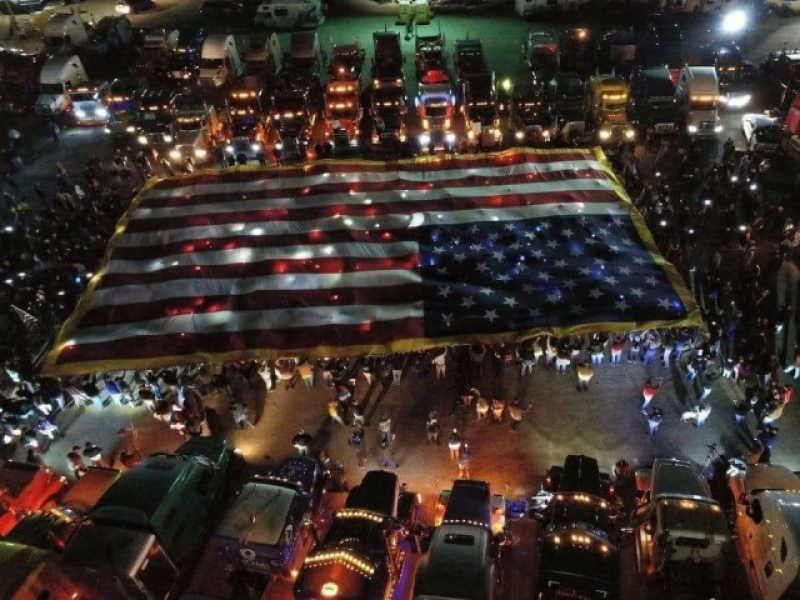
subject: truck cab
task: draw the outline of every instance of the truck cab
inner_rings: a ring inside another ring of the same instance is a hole
[[[551,468],[546,479],[547,487],[555,492],[551,501],[544,511],[534,514],[535,518],[543,522],[544,530],[541,539],[541,555],[540,572],[536,599],[547,600],[569,597],[580,598],[616,598],[619,591],[620,557],[617,542],[617,534],[609,504],[605,497],[607,493],[606,476],[600,472],[598,462],[593,458],[581,455],[569,455],[562,467]]]
[[[109,119],[110,113],[108,107],[110,99],[110,86],[108,82],[102,81],[95,81],[75,87],[71,92],[72,114],[76,124],[87,126],[105,125]]]
[[[66,487],[66,478],[57,475],[51,468],[10,461],[0,467],[0,536],[5,536],[29,513],[40,509],[47,503],[54,500]]]
[[[422,153],[431,151],[442,150],[449,152],[454,151],[457,143],[457,136],[453,129],[453,122],[456,114],[454,92],[449,84],[426,84],[420,83],[418,93],[415,102],[422,131],[417,139]]]
[[[716,69],[712,66],[686,66],[681,71],[676,90],[676,96],[687,136],[697,139],[713,139],[724,129],[719,116],[719,85]]]
[[[560,64],[560,57],[558,45],[556,38],[549,33],[541,32],[531,32],[528,35],[523,46],[523,52],[525,59],[527,65],[534,77],[538,80],[546,80],[550,78],[559,70]]]
[[[232,91],[229,95],[227,101],[227,110],[229,138],[223,151],[226,159],[233,158],[238,164],[244,164],[254,160],[264,164],[266,154],[267,134],[267,128],[264,101],[260,91],[242,89]]]
[[[140,100],[146,89],[146,79],[137,77],[129,77],[113,80],[109,87],[109,100],[108,105],[109,117],[104,131],[111,136],[114,143],[127,143],[135,137],[137,117]]]
[[[271,129],[269,135],[269,139],[274,149],[280,156],[282,160],[296,159],[303,161],[306,157],[316,117],[316,114],[309,110],[308,92],[300,91],[279,91],[273,96],[272,101]]]
[[[258,476],[248,480],[222,518],[209,543],[209,550],[218,554],[229,570],[251,573],[261,577],[265,583],[274,577],[290,577],[297,574],[302,565],[303,557],[314,544],[313,522],[322,494],[322,470],[315,460],[303,457],[286,458],[269,476]]]
[[[87,82],[88,78],[80,58],[76,55],[56,55],[47,60],[40,71],[39,92],[34,108],[37,115],[50,116],[62,113],[68,108],[71,102],[70,90],[74,87]]]
[[[436,35],[425,36],[417,35],[415,42],[415,66],[418,83],[428,85],[449,84],[451,80],[447,65],[447,54],[445,50],[445,37],[440,33]]]
[[[376,150],[384,150],[393,151],[397,149],[408,141],[407,109],[405,91],[405,81],[401,78],[393,80],[374,80],[371,90],[370,99],[370,115],[372,124],[370,133],[371,149]]]
[[[703,570],[703,580],[712,586],[719,580],[724,548],[730,539],[724,513],[719,503],[712,499],[707,483],[699,477],[694,467],[690,463],[673,459],[656,459],[649,473],[643,469],[636,472],[637,495],[640,499],[639,504],[631,516],[638,572],[647,577],[659,574],[680,579],[681,573],[699,568]]]
[[[560,65],[563,70],[575,72],[584,76],[594,72],[597,58],[596,53],[596,43],[590,30],[586,28],[576,28],[572,29],[568,29],[561,45],[561,50]]]
[[[628,108],[629,113],[635,124],[640,127],[642,131],[650,131],[657,135],[668,135],[678,132],[680,121],[680,112],[675,95],[675,86],[672,81],[670,73],[667,67],[663,66],[639,70],[632,75],[630,84],[631,92]]]
[[[574,73],[558,72],[546,85],[544,95],[547,105],[551,113],[556,117],[561,135],[568,139],[573,135],[582,136],[585,128],[585,116],[583,110],[585,90],[585,85],[578,75]]]
[[[205,38],[202,47],[200,61],[200,67],[198,76],[200,86],[214,88],[224,87],[244,74],[244,66],[236,42],[235,36],[227,34],[212,34]]]
[[[293,31],[290,37],[289,51],[284,57],[283,76],[286,81],[286,87],[293,90],[308,91],[319,84],[325,71],[325,59],[320,46],[318,35],[315,31]]]
[[[385,471],[368,471],[360,484],[351,490],[343,508],[335,513],[325,539],[305,559],[294,586],[294,597],[299,600],[310,600],[318,598],[347,598],[351,600],[367,600],[373,598],[388,598],[408,568],[406,562],[411,547],[406,540],[411,524],[398,519],[398,506],[400,498],[399,481],[396,474]]]
[[[63,555],[63,564],[76,569],[114,574],[144,589],[153,597],[163,598],[171,594],[180,574],[181,567],[200,547],[210,515],[219,508],[237,461],[226,442],[198,437],[183,444],[174,455],[156,454],[145,459],[134,468],[125,472],[103,495],[89,515],[70,538]]]
[[[623,80],[611,76],[601,75],[591,77],[586,87],[586,97],[585,104],[586,120],[593,134],[594,140],[601,145],[606,145],[616,143],[634,143],[636,136],[636,132],[627,115],[627,108],[629,97],[629,87]]]
[[[179,30],[176,46],[168,55],[168,74],[171,79],[178,81],[196,81],[199,73],[201,53],[204,42],[208,34],[203,27],[185,27]]]
[[[160,149],[173,143],[176,135],[175,108],[176,94],[166,88],[152,88],[143,93],[140,100],[138,114],[134,125],[137,145],[143,148]]]
[[[488,483],[476,481],[459,480],[455,482],[452,490],[448,495],[442,519],[433,534],[428,552],[421,558],[414,583],[414,599],[450,598],[461,600],[493,600],[496,586],[495,572],[496,542],[492,532],[491,495]]]
[[[515,86],[512,96],[510,116],[515,145],[536,145],[548,144],[555,139],[558,131],[557,120],[544,101],[541,87],[529,83]]]
[[[351,80],[360,81],[362,71],[365,60],[365,49],[361,47],[360,42],[356,39],[353,43],[347,44],[333,44],[331,58],[329,66],[329,72],[332,79],[339,80]]]
[[[503,136],[499,126],[500,124],[494,73],[489,72],[467,74],[466,80],[462,82],[462,111],[464,116],[468,148],[479,146],[486,149],[498,146],[502,143]]]
[[[753,600],[768,600],[780,598],[796,598],[800,592],[800,507],[800,478],[784,467],[765,463],[757,463],[731,473],[728,483],[735,509],[734,523],[735,543],[740,560],[745,565]]]
[[[743,60],[740,48],[734,42],[726,42],[710,49],[714,65],[716,66],[720,90],[720,103],[722,107],[731,110],[736,110],[746,108],[752,100],[751,87],[754,82],[755,71],[752,64]]]
[[[182,166],[188,163],[197,164],[207,162],[213,158],[213,150],[217,141],[222,135],[223,125],[214,107],[207,104],[200,95],[186,91],[175,98],[175,139],[172,147],[168,153],[168,159],[173,166]]]
[[[474,73],[483,73],[489,70],[485,58],[482,42],[480,39],[467,39],[465,40],[456,40],[454,54],[454,66],[458,80],[461,82],[465,81],[468,75]]]
[[[333,144],[334,151],[339,150],[358,148],[360,141],[360,124],[362,117],[362,111],[360,103],[360,86],[358,80],[330,80],[327,85],[325,91],[325,133],[327,141]]]

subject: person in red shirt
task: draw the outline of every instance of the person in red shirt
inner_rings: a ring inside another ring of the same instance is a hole
[[[621,362],[621,356],[625,348],[625,338],[622,336],[617,336],[612,342],[610,347],[611,349],[611,365],[618,366]]]
[[[784,405],[788,404],[793,398],[794,392],[794,388],[790,385],[784,385],[781,391],[780,399],[780,403]]]
[[[641,407],[642,413],[646,413],[651,401],[658,394],[662,382],[662,378],[649,377],[645,383],[642,391],[643,399]]]

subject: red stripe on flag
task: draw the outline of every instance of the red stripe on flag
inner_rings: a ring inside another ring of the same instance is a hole
[[[415,253],[401,256],[381,258],[334,257],[319,259],[298,259],[272,260],[249,263],[241,263],[212,266],[183,266],[164,269],[150,273],[112,273],[104,274],[95,289],[106,289],[126,285],[146,285],[180,279],[243,279],[254,277],[300,273],[321,274],[357,271],[408,270],[416,268],[419,262],[419,255]]]
[[[334,288],[330,289],[274,290],[259,291],[247,294],[197,297],[183,297],[144,303],[101,306],[88,311],[79,322],[79,329],[96,326],[136,322],[194,314],[207,314],[225,311],[243,312],[247,311],[319,306],[330,307],[333,311],[338,306],[396,304],[414,303],[421,300],[422,290],[420,282],[389,286]]]
[[[328,344],[334,344],[339,347],[373,344],[387,344],[399,340],[424,337],[423,319],[407,318],[390,321],[381,321],[356,325],[335,325],[272,330],[259,330],[217,334],[213,333],[193,333],[131,337],[103,343],[67,346],[60,352],[56,364],[65,365],[78,362],[115,360],[119,361],[165,357],[196,356],[213,354],[262,349],[272,349],[283,352],[299,349],[313,348]]]

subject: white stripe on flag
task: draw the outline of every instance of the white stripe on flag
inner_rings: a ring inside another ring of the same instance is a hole
[[[238,236],[265,236],[306,234],[312,231],[367,230],[396,230],[432,224],[454,224],[496,220],[508,221],[523,218],[544,218],[562,215],[584,214],[588,215],[605,214],[625,214],[624,210],[618,203],[570,202],[522,206],[498,209],[491,208],[427,213],[423,211],[409,214],[386,213],[374,217],[356,216],[328,217],[299,221],[264,220],[247,223],[237,223],[188,227],[160,231],[123,233],[117,240],[118,247],[136,247],[161,246],[166,243]],[[510,211],[520,211],[505,216]]]
[[[122,305],[163,301],[172,298],[194,297],[235,296],[261,291],[278,290],[296,292],[306,290],[346,288],[381,287],[419,283],[423,280],[417,270],[364,271],[328,274],[307,274],[303,273],[227,279],[180,279],[145,285],[126,285],[96,290],[91,299],[91,307]]]
[[[231,200],[200,205],[190,204],[185,206],[158,208],[140,208],[133,212],[133,220],[142,220],[191,216],[206,214],[220,214],[243,211],[259,211],[273,209],[299,210],[334,205],[357,205],[370,204],[378,206],[384,203],[420,203],[447,198],[466,198],[499,195],[550,193],[577,191],[613,190],[613,183],[605,179],[581,178],[572,178],[558,181],[534,182],[462,187],[443,187],[430,190],[412,190],[406,191],[397,189],[375,192],[351,192],[343,191],[306,197],[300,196],[255,200]]]
[[[210,194],[258,193],[259,191],[323,185],[334,183],[368,183],[402,181],[417,182],[433,182],[450,179],[459,179],[467,176],[490,177],[530,173],[551,173],[561,171],[593,169],[600,171],[605,170],[604,166],[596,160],[573,160],[575,161],[527,162],[509,166],[427,170],[422,166],[415,170],[363,172],[343,172],[295,177],[265,178],[244,182],[209,184],[198,184],[173,188],[152,190],[147,193],[146,198],[171,198],[183,196],[200,196]]]
[[[313,327],[332,325],[355,325],[409,318],[423,318],[423,301],[394,305],[359,305],[335,307],[309,307],[252,311],[222,311],[215,313],[184,315],[127,324],[104,325],[78,330],[67,345],[78,345],[108,342],[140,336],[180,334],[186,332],[209,334],[220,334],[247,331]]]
[[[415,242],[373,243],[347,242],[323,246],[303,245],[269,248],[253,248],[243,247],[227,250],[181,254],[146,260],[111,260],[105,273],[151,273],[174,267],[199,266],[211,266],[247,264],[269,260],[309,260],[315,258],[349,257],[384,258],[416,253],[419,245]]]

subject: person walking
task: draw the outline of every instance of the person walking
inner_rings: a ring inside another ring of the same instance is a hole
[[[652,331],[647,334],[645,341],[645,347],[646,347],[643,364],[648,365],[652,364],[661,345],[660,339],[658,335],[655,331]]]
[[[646,413],[651,401],[658,393],[660,389],[662,381],[662,378],[649,377],[645,383],[642,392],[643,400],[640,408],[642,413]]]
[[[589,345],[589,349],[591,360],[591,364],[594,366],[601,365],[603,361],[605,347],[607,343],[607,337],[601,334],[594,334],[590,340]]]
[[[479,395],[476,404],[476,420],[479,421],[488,417],[489,409],[489,403],[484,397]]]
[[[48,121],[48,132],[49,132],[54,145],[55,146],[60,146],[60,128],[54,120]]]
[[[658,430],[663,420],[663,410],[659,408],[653,408],[653,409],[648,416],[648,435],[654,435]]]
[[[337,399],[331,399],[328,403],[328,412],[331,420],[342,426],[346,425],[340,413],[341,411],[341,405]]]
[[[299,428],[296,435],[292,438],[292,444],[296,449],[299,456],[308,456],[313,439],[311,435],[306,432],[303,428]]]
[[[365,413],[363,404],[357,402],[352,405],[353,419],[353,426],[359,428],[363,428],[365,425]]]
[[[392,430],[392,425],[391,420],[388,414],[386,412],[382,413],[378,423],[378,427],[381,434],[392,435],[391,428]]]
[[[363,469],[365,466],[366,459],[365,436],[363,428],[358,428],[352,433],[348,442],[356,458],[359,467]]]
[[[505,401],[498,398],[492,400],[491,406],[492,418],[494,423],[498,424],[502,422],[505,408]]]
[[[446,362],[447,348],[444,348],[441,352],[434,357],[432,361],[431,361],[435,368],[435,377],[437,380],[445,378],[446,374]]]
[[[238,399],[232,401],[230,404],[230,408],[231,416],[234,426],[241,430],[245,428],[253,429],[255,426],[250,420],[247,413],[247,409],[243,401]]]
[[[594,374],[591,364],[586,361],[582,361],[578,366],[577,370],[578,380],[577,391],[588,391],[590,382]]]
[[[469,444],[465,442],[458,457],[457,462],[459,470],[459,479],[470,479],[470,470],[472,458],[472,453]]]
[[[432,410],[429,414],[426,423],[426,433],[427,439],[426,444],[429,445],[432,443],[439,445],[440,426],[437,410]]]
[[[512,423],[512,429],[518,429],[523,417],[524,412],[521,408],[519,399],[515,399],[508,407],[508,413],[511,419]]]
[[[389,433],[382,433],[379,444],[380,454],[378,462],[380,467],[397,469],[398,465],[394,457],[392,449],[393,436]]]
[[[610,347],[611,353],[611,364],[614,366],[619,366],[621,363],[621,356],[624,351],[625,347],[625,338],[622,336],[616,336],[612,342]]]
[[[309,361],[305,361],[297,366],[297,371],[300,377],[303,381],[306,387],[309,391],[313,389],[315,382],[315,378],[314,367]]]
[[[459,451],[462,444],[461,437],[458,433],[457,429],[455,427],[451,433],[448,440],[448,447],[450,455],[451,460],[457,460],[459,456]]]
[[[391,362],[392,384],[396,386],[400,385],[403,369],[404,369],[405,359],[404,355],[397,353],[393,355]]]

